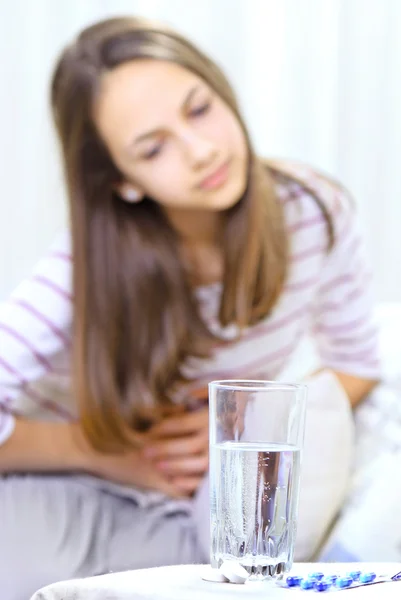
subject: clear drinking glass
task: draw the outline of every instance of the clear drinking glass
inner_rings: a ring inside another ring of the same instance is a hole
[[[211,566],[218,569],[224,561],[233,561],[244,567],[250,575],[258,579],[278,578],[291,569],[297,525],[301,454],[304,437],[307,389],[305,385],[246,380],[210,382],[209,388],[210,444]]]

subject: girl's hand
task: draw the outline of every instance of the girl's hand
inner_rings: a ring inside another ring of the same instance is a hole
[[[154,462],[148,459],[144,458],[141,448],[135,449],[130,449],[125,452],[116,454],[104,453],[99,452],[90,447],[79,430],[75,432],[80,436],[79,444],[80,454],[81,458],[79,462],[80,470],[86,471],[104,479],[129,486],[137,487],[146,490],[158,491],[172,497],[181,497],[185,494],[171,482],[163,471],[157,468]]]
[[[209,429],[208,406],[192,412],[186,412],[166,418],[148,431],[142,452],[144,458],[150,460],[159,472],[167,476],[172,485],[185,495],[191,495],[195,492],[208,469],[209,463]]]

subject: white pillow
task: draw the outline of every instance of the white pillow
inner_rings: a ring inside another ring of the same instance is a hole
[[[392,562],[401,560],[401,513],[399,509],[401,502],[401,479],[398,474],[401,460],[401,380],[397,383],[378,386],[364,403],[356,409],[356,432],[357,438],[355,471],[348,499],[327,543],[322,550],[320,560],[342,562],[346,561],[361,562],[381,561]]]
[[[349,486],[354,453],[354,423],[349,400],[337,378],[329,371],[323,371],[308,381],[308,401],[305,440],[301,473],[301,483],[298,530],[295,552],[295,561],[308,561],[313,557],[322,543],[333,521],[342,507]]]

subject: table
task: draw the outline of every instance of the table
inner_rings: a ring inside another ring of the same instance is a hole
[[[50,585],[35,594],[31,600],[195,600],[233,600],[237,598],[259,600],[301,600],[316,599],[316,592],[296,589],[286,589],[266,583],[252,582],[243,585],[211,583],[202,580],[201,575],[205,565],[179,565],[116,573]],[[387,573],[394,574],[401,570],[401,564],[323,564],[316,563],[294,565],[293,572],[299,574],[320,570],[326,573],[343,572],[351,570],[372,570],[378,573]],[[340,600],[376,600],[401,598],[401,582],[394,582],[346,590],[347,596],[340,596]],[[329,595],[325,593],[326,598],[338,598],[335,594]]]

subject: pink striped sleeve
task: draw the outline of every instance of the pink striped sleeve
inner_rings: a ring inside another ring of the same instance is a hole
[[[53,398],[42,398],[38,393],[29,390],[29,384],[38,381],[44,375],[52,370],[52,358],[70,345],[70,332],[72,317],[70,244],[68,233],[63,233],[52,246],[47,256],[38,263],[31,276],[20,284],[7,301],[0,305],[0,442],[5,437],[4,432],[11,432],[11,422],[15,413],[15,402],[22,394],[31,395],[31,400],[47,410],[62,413]]]
[[[381,374],[378,344],[378,333],[374,316],[374,307],[370,273],[359,228],[355,209],[346,194],[338,190],[340,200],[339,207],[334,216],[334,223],[336,239],[334,247],[327,257],[320,282],[315,315],[315,329],[320,352],[324,364],[335,370],[370,379],[379,379]]]

